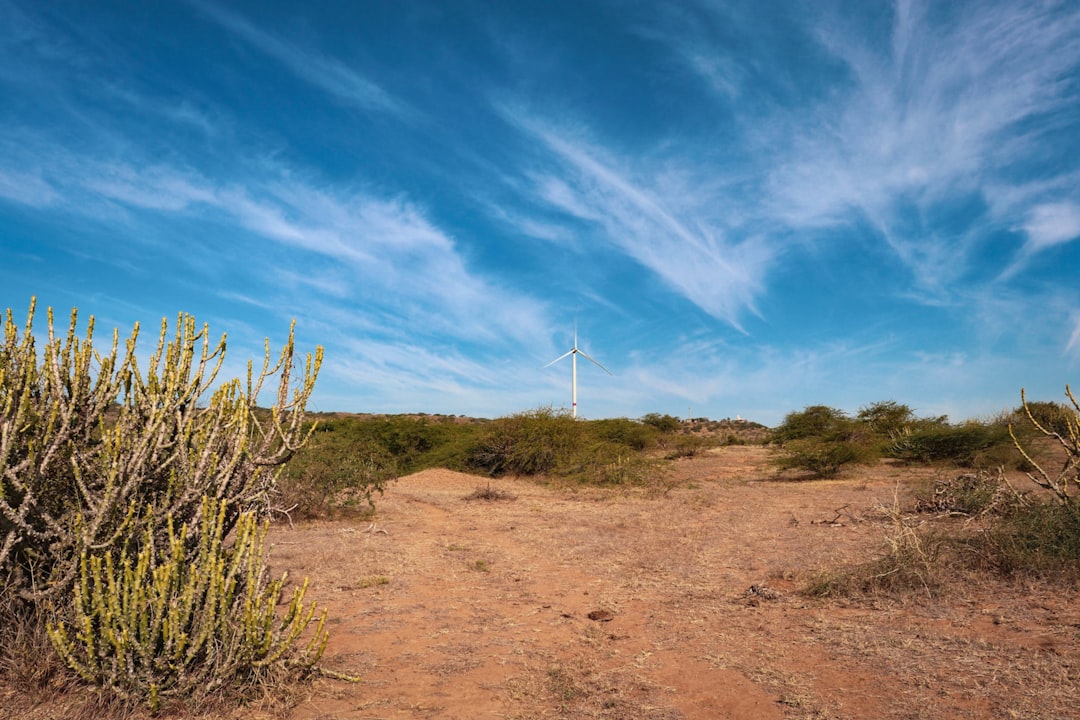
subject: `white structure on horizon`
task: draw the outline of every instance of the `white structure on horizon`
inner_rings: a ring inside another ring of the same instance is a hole
[[[568,356],[572,357],[572,417],[576,419],[577,413],[577,356],[580,355],[591,362],[596,365],[610,375],[614,376],[609,370],[587,354],[578,348],[577,337],[577,328],[575,322],[574,341],[572,348],[567,352],[560,356],[543,367],[546,368],[552,366]]]

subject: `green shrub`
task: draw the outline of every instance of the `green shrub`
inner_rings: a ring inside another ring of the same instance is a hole
[[[1070,426],[1075,423],[1076,415],[1075,411],[1067,405],[1060,403],[1044,401],[1025,401],[1021,406],[1014,410],[1010,419],[1016,425],[1026,424],[1029,420],[1034,429],[1043,428],[1050,434],[1056,434],[1064,438],[1068,438],[1070,433]]]
[[[843,411],[822,405],[808,407],[801,411],[789,413],[781,424],[773,430],[773,442],[781,444],[796,440],[815,438],[826,440],[836,440],[845,439],[852,431],[852,421]]]
[[[478,439],[471,458],[471,465],[494,476],[509,474],[532,475],[551,473],[563,462],[573,463],[583,443],[583,425],[564,411],[554,411],[550,407],[533,410],[498,419],[487,425]]]
[[[582,421],[574,419],[568,412],[541,408],[498,419],[484,425],[477,438],[471,457],[471,467],[493,476],[507,475],[539,476],[579,483],[605,485],[648,484],[660,476],[657,466],[645,458],[641,451],[652,437],[652,431],[631,420]]]
[[[308,671],[321,656],[326,644],[325,611],[303,649],[296,644],[313,619],[315,606],[303,604],[307,581],[295,589],[281,619],[275,611],[287,579],[266,580],[265,536],[269,524],[260,524],[250,510],[237,516],[231,544],[225,544],[227,502],[205,498],[194,524],[177,526],[168,518],[166,538],[161,543],[153,517],[148,517],[141,543],[132,543],[123,552],[98,554],[84,550],[80,557],[78,582],[70,610],[65,608],[48,628],[49,638],[64,661],[84,680],[142,702],[156,712],[162,699],[200,695],[253,680],[285,665]]]
[[[405,474],[435,466],[462,466],[466,460],[469,442],[476,435],[474,426],[457,424],[450,421],[427,417],[394,416],[369,419],[349,424],[349,431],[355,442],[366,442],[380,446],[394,461],[401,473]]]
[[[908,406],[891,400],[873,403],[861,409],[856,417],[858,421],[867,425],[875,435],[885,438],[892,438],[908,430],[916,421],[913,410]]]
[[[846,464],[871,462],[877,458],[870,448],[855,442],[845,441],[823,441],[815,439],[806,439],[787,442],[771,462],[781,470],[797,469],[809,471],[816,477],[825,478],[835,477]]]
[[[656,474],[655,465],[639,455],[656,446],[661,435],[653,426],[629,419],[577,420],[567,413],[546,407],[493,420],[468,421],[432,416],[335,417],[322,420],[309,441],[286,468],[280,482],[282,504],[300,515],[325,515],[352,504],[361,506],[384,488],[394,476],[435,467],[496,476],[510,474],[539,476],[595,484],[639,483]]]
[[[458,422],[454,417],[434,416],[347,416],[320,420],[316,431],[308,445],[298,453],[296,458],[286,469],[286,475],[294,475],[292,468],[299,470],[304,466],[319,461],[322,455],[335,456],[356,452],[385,458],[394,475],[408,474],[432,467],[440,467],[463,471],[469,469],[471,457],[480,434],[487,421]]]
[[[658,429],[653,425],[624,418],[587,421],[587,430],[595,437],[638,451],[642,451],[655,445],[659,434]]]
[[[347,434],[323,431],[321,424],[307,444],[285,468],[279,481],[280,503],[284,512],[303,518],[328,516],[343,510],[370,511],[374,505],[373,499],[376,494],[382,495],[386,486],[398,473],[395,458],[382,446],[370,439],[352,440]]]
[[[637,486],[655,484],[663,478],[663,472],[656,463],[649,460],[639,452],[627,448],[624,444],[601,441],[593,442],[568,461],[560,465],[555,475],[564,480],[581,484],[604,486]]]
[[[878,442],[866,423],[849,418],[844,412],[834,408],[819,405],[808,407],[802,411],[787,414],[783,423],[774,430],[772,441],[780,445],[771,462],[781,470],[796,469],[806,470],[816,476],[825,478],[836,476],[844,465],[852,463],[871,463],[879,458]]]
[[[670,448],[664,457],[669,460],[681,458],[695,457],[702,453],[711,444],[704,437],[697,435],[677,435],[669,444]]]
[[[654,428],[661,433],[673,433],[679,430],[681,426],[681,421],[677,418],[668,414],[650,413],[641,418],[642,423]]]
[[[1034,501],[1019,506],[989,527],[981,537],[982,553],[994,568],[1007,574],[1023,573],[1064,578],[1080,578],[1080,509],[1074,504],[1064,504],[1054,501]]]
[[[977,422],[969,422],[961,425],[943,425],[914,430],[896,439],[888,449],[891,456],[905,461],[923,463],[952,462],[963,467],[990,467],[1017,460],[1007,428],[997,424],[985,424]]]

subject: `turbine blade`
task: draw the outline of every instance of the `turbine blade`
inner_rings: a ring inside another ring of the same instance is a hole
[[[549,367],[555,364],[568,356],[569,356],[576,351],[572,349],[545,365],[541,369]]]
[[[599,367],[607,373],[613,377],[613,373],[597,361],[579,349],[577,353],[584,357]]]

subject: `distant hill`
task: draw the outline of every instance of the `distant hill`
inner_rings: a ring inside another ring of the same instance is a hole
[[[716,436],[729,443],[733,440],[739,443],[759,444],[766,441],[772,432],[770,428],[760,423],[740,418],[732,419],[712,420],[708,418],[693,418],[681,421],[684,431],[690,434],[705,436]]]

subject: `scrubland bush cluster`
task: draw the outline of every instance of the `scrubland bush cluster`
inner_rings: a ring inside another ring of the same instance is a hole
[[[493,477],[508,475],[540,477],[554,481],[603,485],[648,485],[658,480],[663,471],[655,456],[688,456],[726,440],[690,434],[676,417],[653,414],[636,421],[624,418],[587,421],[573,418],[568,412],[543,407],[491,420],[435,416],[339,417],[320,419],[308,443],[287,466],[281,480],[282,504],[296,516],[323,516],[352,509],[364,511],[392,478],[434,466]]]
[[[207,329],[181,313],[172,329],[163,321],[155,350],[147,356],[137,353],[138,327],[122,342],[116,330],[105,350],[96,347],[92,316],[81,336],[74,310],[65,332],[58,333],[50,308],[41,351],[34,333],[34,302],[21,328],[7,310],[0,359],[0,639],[0,663],[9,668],[28,644],[42,647],[43,632],[63,665],[85,680],[120,696],[134,698],[156,710],[162,701],[242,686],[269,675],[310,671],[326,642],[321,620],[313,631],[314,606],[304,602],[305,583],[295,590],[281,618],[276,609],[286,578],[269,579],[263,541],[267,514],[274,504],[279,468],[305,443],[304,410],[321,363],[321,349],[309,356],[296,379],[293,332],[275,362],[268,343],[262,369],[249,365],[246,379],[214,384],[225,358],[225,336],[214,343]],[[256,412],[256,401],[266,381],[276,383],[274,403],[269,412]]]
[[[750,421],[712,421],[699,418],[690,424],[670,415],[650,413],[637,420],[624,418],[591,420],[574,419],[568,412],[543,407],[491,420],[437,415],[359,416],[320,417],[308,443],[285,468],[280,482],[282,507],[293,517],[315,517],[368,509],[392,478],[435,467],[495,477],[509,475],[540,477],[552,481],[606,485],[648,485],[660,480],[664,467],[656,460],[690,457],[717,445],[763,442],[769,429]]]
[[[1075,498],[1080,474],[1080,406],[1069,388],[1065,389],[1071,405],[1027,401],[1022,392],[1020,407],[991,424],[994,445],[986,445],[990,431],[984,426],[966,425],[954,430],[934,429],[937,446],[953,448],[953,461],[969,461],[973,447],[982,450],[999,446],[1000,423],[1012,444],[1014,468],[1022,470],[1028,479],[1023,488],[1008,479],[1004,467],[976,469],[940,479],[918,490],[912,512],[905,514],[897,504],[881,510],[893,523],[884,555],[859,567],[821,573],[807,588],[809,593],[822,595],[922,590],[932,594],[948,588],[966,571],[986,571],[1007,576],[1019,574],[1080,582],[1080,505]]]
[[[874,403],[863,408],[853,417],[840,410],[825,406],[810,406],[801,411],[790,413],[774,431],[771,440],[776,448],[774,463],[780,470],[800,469],[819,477],[834,477],[845,465],[875,463],[883,457],[916,464],[948,463],[974,469],[1004,466],[1019,469],[1030,468],[1030,461],[1018,451],[1010,433],[1010,426],[1021,427],[1025,437],[1032,437],[1035,430],[1028,421],[1027,412],[1023,406],[988,421],[969,420],[958,424],[950,423],[947,417],[918,418],[909,406],[890,401]],[[1061,423],[1068,410],[1065,406],[1046,402],[1033,405],[1032,412],[1037,416],[1046,416],[1049,422]]]

